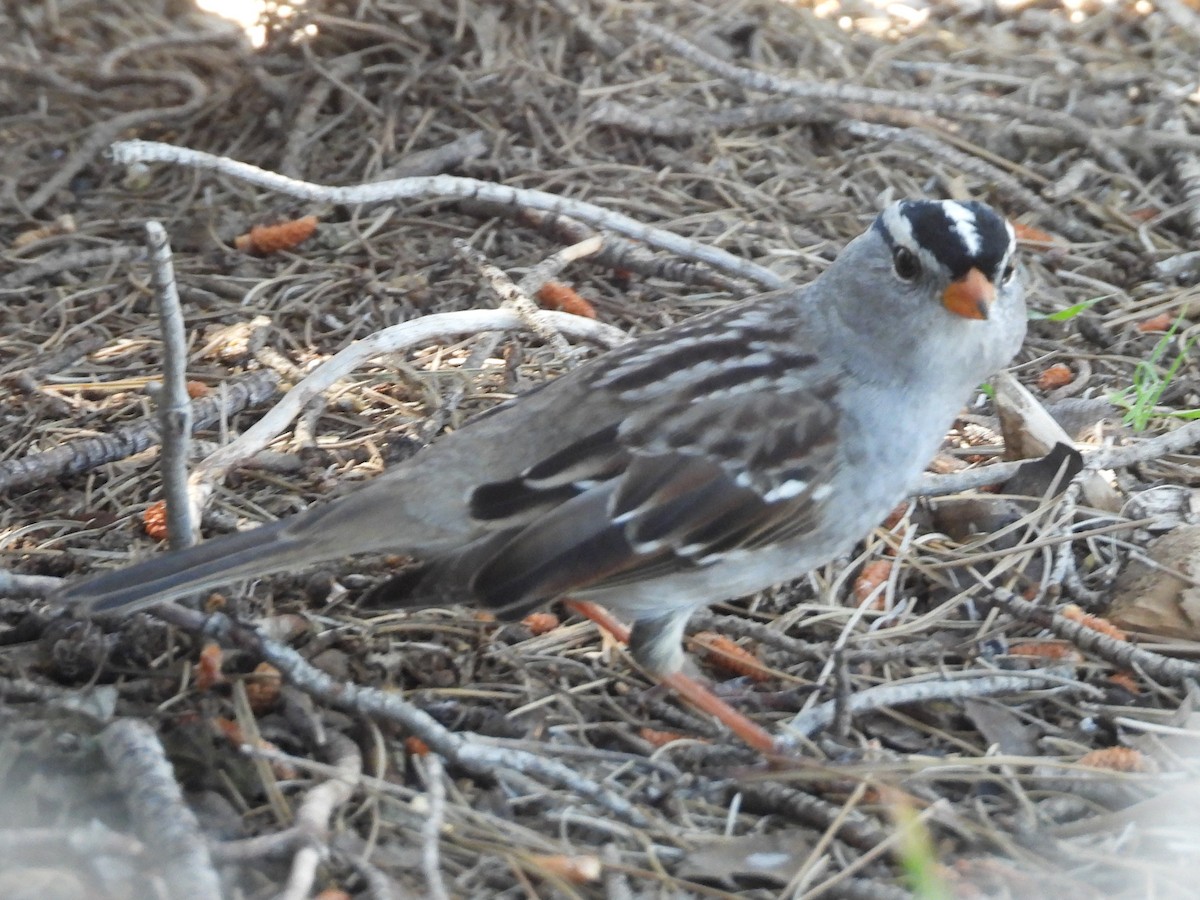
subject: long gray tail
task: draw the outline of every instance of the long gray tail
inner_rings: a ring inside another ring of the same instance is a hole
[[[384,551],[408,553],[423,559],[441,554],[442,550],[471,544],[476,527],[459,505],[445,503],[446,495],[454,496],[462,487],[453,480],[402,467],[371,482],[369,486],[328,503],[318,504],[298,514],[250,530],[217,538],[187,549],[162,555],[67,586],[56,598],[84,614],[131,611],[243,579],[288,571],[361,553]]]
[[[184,550],[168,553],[67,586],[57,598],[83,614],[109,613],[118,610],[124,614],[149,606],[222,585],[240,578],[272,574],[304,565],[313,560],[311,552],[306,552],[303,540],[287,533],[287,526],[296,524],[290,519],[284,519],[254,529],[213,539]]]

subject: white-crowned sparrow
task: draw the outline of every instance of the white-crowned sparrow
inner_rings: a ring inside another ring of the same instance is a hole
[[[592,600],[634,620],[631,649],[639,662],[658,673],[680,668],[684,624],[695,609],[795,578],[848,549],[909,492],[974,387],[1013,358],[1023,339],[1026,318],[1022,286],[1014,271],[1014,229],[990,208],[976,202],[904,201],[891,205],[809,286],[766,294],[643,336],[447,435],[355,493],[276,522],[69,585],[62,598],[84,612],[128,611],[242,578],[281,572],[363,551],[399,551],[425,561],[420,576],[390,582],[376,595],[409,605],[475,602],[502,615],[517,615],[564,595]]]

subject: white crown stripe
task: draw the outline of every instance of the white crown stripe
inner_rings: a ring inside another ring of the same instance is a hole
[[[982,248],[982,239],[978,230],[975,212],[960,203],[952,201],[944,201],[941,206],[951,221],[954,229],[968,253],[972,257],[976,256]]]

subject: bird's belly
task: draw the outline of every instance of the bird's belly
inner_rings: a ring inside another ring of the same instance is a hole
[[[721,561],[704,567],[629,584],[578,591],[577,595],[634,618],[651,613],[664,613],[684,609],[692,609],[745,596],[799,577],[835,557],[853,545],[856,538],[835,542],[820,538],[769,549],[738,552]]]

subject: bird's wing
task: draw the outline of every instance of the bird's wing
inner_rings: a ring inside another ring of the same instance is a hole
[[[627,583],[708,565],[736,552],[764,547],[800,535],[817,524],[836,460],[838,415],[834,379],[793,378],[787,381],[757,378],[699,395],[682,396],[676,391],[644,402],[633,411],[540,460],[515,478],[479,486],[469,500],[473,518],[497,531],[471,581],[472,591],[483,604],[498,609],[520,609],[574,590]]]

